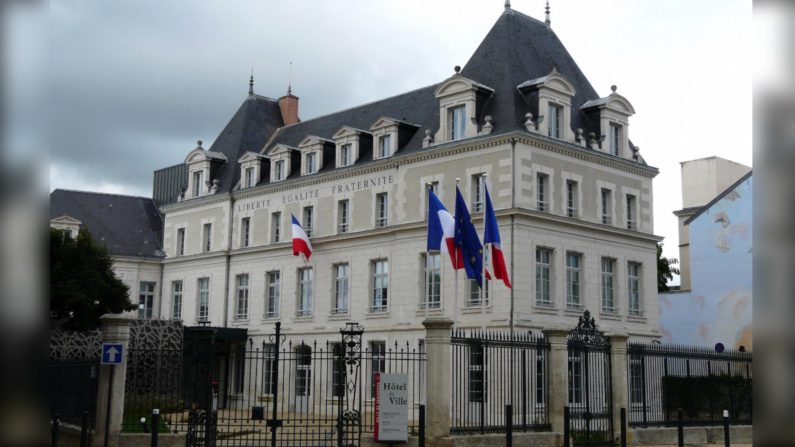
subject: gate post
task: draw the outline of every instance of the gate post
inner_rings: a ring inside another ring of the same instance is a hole
[[[122,363],[118,365],[101,365],[98,383],[95,425],[95,433],[91,440],[94,447],[103,446],[107,435],[109,447],[115,447],[118,443],[118,438],[122,428],[126,378],[127,363],[129,352],[130,326],[134,318],[126,314],[107,314],[100,317],[101,323],[101,343],[122,343]],[[107,404],[110,397],[110,406]],[[106,424],[108,429],[106,434]]]
[[[550,347],[547,365],[549,377],[548,382],[548,415],[552,431],[559,433],[563,433],[565,428],[564,417],[564,408],[568,403],[568,336],[570,331],[565,329],[548,329],[542,331]]]
[[[615,334],[606,335],[610,343],[611,367],[612,409],[612,414],[614,433],[622,429],[620,416],[622,408],[630,408],[628,389],[629,385],[627,373],[628,368],[627,347],[628,335],[615,333]]]
[[[450,436],[451,420],[450,414],[451,396],[451,376],[452,372],[451,357],[451,329],[454,323],[451,319],[443,318],[428,318],[423,321],[426,332],[425,340],[426,344],[427,371],[426,390],[426,408],[427,434],[429,438],[434,439]]]

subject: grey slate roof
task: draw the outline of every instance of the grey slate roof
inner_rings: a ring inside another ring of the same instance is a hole
[[[82,222],[82,227],[90,232],[95,242],[104,244],[111,255],[126,256],[140,256],[162,258],[162,241],[163,219],[152,199],[149,198],[90,192],[56,189],[50,195],[50,219],[67,215]]]

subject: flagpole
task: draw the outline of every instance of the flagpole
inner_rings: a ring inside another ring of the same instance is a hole
[[[425,261],[425,265],[423,271],[424,275],[427,275],[424,279],[424,294],[423,298],[425,302],[424,303],[424,319],[428,319],[428,310],[429,304],[427,298],[428,288],[427,279],[428,261],[430,253],[426,252]],[[429,200],[432,182],[426,182],[426,196]],[[430,199],[427,204],[428,214],[427,219],[430,220]],[[441,292],[441,286],[440,288],[440,294]],[[441,275],[441,268],[440,273]],[[441,302],[441,296],[440,299]]]
[[[458,324],[458,284],[459,280],[457,260],[458,248],[455,244],[453,244],[454,252],[450,254],[453,257],[456,268],[454,268],[454,289],[453,312],[453,316],[454,324]],[[456,191],[458,188],[460,178],[456,177]]]
[[[480,294],[481,292],[481,321],[484,333],[485,331],[485,304],[487,284],[486,269],[487,246],[485,243],[486,211],[485,196],[487,175],[485,172],[481,177],[482,181],[481,190],[482,197],[481,198],[481,202],[484,230],[484,237],[483,239],[484,243],[482,247],[482,277]]]

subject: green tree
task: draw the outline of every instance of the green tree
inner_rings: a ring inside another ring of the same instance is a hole
[[[94,243],[89,232],[81,230],[75,240],[65,231],[50,229],[50,328],[61,327],[67,329],[81,331],[96,329],[100,323],[99,316],[108,313],[119,313],[135,309],[135,305],[131,303],[128,297],[128,287],[116,277],[112,269],[112,261],[105,247]]]
[[[658,291],[668,291],[669,289],[667,282],[673,279],[674,274],[679,274],[680,272],[678,268],[674,267],[679,261],[675,258],[666,258],[662,256],[663,244],[658,242],[657,247],[657,267],[658,287]]]

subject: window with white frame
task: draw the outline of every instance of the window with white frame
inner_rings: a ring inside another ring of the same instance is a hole
[[[313,227],[313,206],[307,206],[303,208],[303,228],[307,236],[308,237],[312,237]]]
[[[350,269],[348,263],[342,263],[334,265],[334,300],[332,310],[332,314],[344,314],[348,313],[349,293],[349,281]]]
[[[249,188],[255,186],[255,182],[254,169],[253,167],[249,167],[245,169],[245,187]]]
[[[561,123],[563,107],[557,104],[549,103],[548,108],[548,136],[555,138],[560,138],[561,134]]]
[[[548,202],[549,198],[547,189],[548,187],[548,175],[543,173],[537,173],[537,211],[548,212],[549,210],[549,204]]]
[[[199,278],[197,290],[198,290],[198,297],[197,301],[198,307],[197,318],[199,322],[204,322],[208,321],[209,315],[209,294],[210,278]]]
[[[603,257],[601,260],[601,273],[602,305],[602,312],[612,313],[615,312],[614,287],[615,265],[615,260],[610,258]]]
[[[568,252],[566,254],[566,282],[567,288],[566,292],[567,306],[568,309],[579,309],[581,306],[581,283],[580,279],[581,275],[581,255],[576,253]]]
[[[249,292],[249,274],[242,274],[236,276],[237,289],[236,298],[236,314],[235,318],[238,320],[244,320],[248,318]]]
[[[569,351],[568,366],[568,404],[581,404],[583,401],[583,394],[584,382],[586,377],[583,373],[583,358],[587,353],[580,351]]]
[[[332,354],[331,382],[329,387],[330,397],[336,398],[345,397],[346,374],[344,348],[341,342],[332,342],[329,350]]]
[[[211,251],[212,227],[212,223],[205,223],[203,226],[203,233],[202,248],[205,253]]]
[[[280,236],[281,232],[281,212],[273,212],[271,215],[271,243],[277,243],[281,240]]]
[[[375,377],[377,373],[384,373],[386,370],[386,343],[382,341],[370,341],[371,361],[371,378],[370,376],[371,384],[371,398],[375,398],[377,390]]]
[[[180,228],[177,230],[176,245],[176,250],[177,256],[184,256],[185,238],[185,228]]]
[[[448,108],[448,127],[450,134],[450,142],[464,138],[466,134],[466,110],[464,105]]]
[[[371,267],[372,277],[372,290],[370,308],[370,312],[385,312],[388,308],[389,271],[389,265],[388,260],[384,259],[372,261]]]
[[[610,154],[617,156],[619,155],[621,144],[621,139],[622,125],[615,123],[610,123],[609,128],[609,138],[610,142],[609,144]]]
[[[644,400],[643,397],[643,361],[641,357],[637,355],[629,355],[629,379],[630,403],[634,405],[642,405]]]
[[[300,268],[298,271],[298,292],[297,315],[300,316],[312,315],[313,285],[313,268]]]
[[[312,386],[312,349],[307,345],[302,343],[295,348],[296,363],[295,378],[295,395],[299,397],[311,396]]]
[[[612,220],[612,207],[611,200],[612,194],[611,190],[606,188],[601,188],[601,222],[604,224],[610,224]]]
[[[203,171],[193,171],[193,190],[192,197],[199,197],[202,191],[203,177]]]
[[[385,192],[376,195],[376,215],[375,226],[378,228],[387,226],[388,222],[388,194]]]
[[[245,218],[241,219],[241,247],[248,247],[250,244],[250,217]]]
[[[264,361],[263,382],[263,393],[272,395],[275,394],[277,387],[276,366],[276,345],[272,343],[268,343],[263,346]]]
[[[479,173],[472,176],[472,201],[471,206],[473,214],[474,213],[482,212],[483,210],[485,198],[484,185],[484,173]]]
[[[481,288],[478,284],[477,279],[468,279],[469,287],[469,306],[477,307],[481,306]],[[489,302],[489,281],[483,279],[482,283],[483,282],[485,289],[484,293],[485,297],[485,305],[488,306]]]
[[[286,178],[286,160],[278,160],[274,162],[274,181],[280,181]]]
[[[349,199],[338,200],[338,233],[343,234],[349,232],[350,208],[349,203],[350,205]]]
[[[352,164],[352,143],[341,144],[339,157],[340,167],[348,166]]]
[[[572,180],[566,180],[567,208],[567,217],[577,217],[578,207],[577,193],[578,183]]]
[[[547,400],[547,387],[546,372],[547,370],[545,358],[545,350],[540,349],[536,351],[536,369],[535,373],[536,377],[535,390],[535,400],[536,404],[544,405]]]
[[[484,346],[481,344],[472,344],[469,348],[468,383],[468,394],[469,402],[484,402],[486,399],[486,358]]]
[[[420,308],[437,309],[441,308],[441,257],[439,253],[425,253],[422,258],[424,275],[424,298]]]
[[[427,220],[427,214],[429,209],[430,199],[430,193],[432,192],[438,196],[439,192],[439,184],[438,180],[433,182],[428,182],[425,187],[425,211],[426,215],[425,216]]]
[[[641,309],[640,284],[641,264],[636,262],[628,262],[628,310],[630,315],[639,316],[642,314]]]
[[[153,314],[155,282],[142,282],[139,283],[139,297],[138,318],[143,319],[152,319]]]
[[[391,156],[391,146],[392,134],[386,134],[378,137],[378,158],[385,158]]]
[[[312,174],[317,172],[317,152],[310,152],[305,155],[305,174]]]
[[[552,250],[545,248],[536,248],[536,305],[541,306],[548,307],[552,306],[550,290],[551,278],[551,264]]]
[[[265,277],[266,279],[266,287],[265,318],[274,318],[279,316],[280,290],[280,271],[271,271],[266,273]]]
[[[177,320],[181,320],[182,316],[182,309],[183,281],[172,281],[172,319]]]
[[[627,229],[633,230],[637,230],[636,215],[636,196],[627,193],[626,198],[626,219]]]

